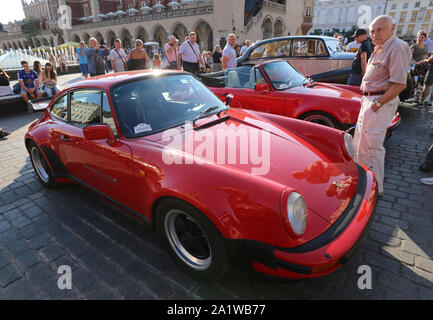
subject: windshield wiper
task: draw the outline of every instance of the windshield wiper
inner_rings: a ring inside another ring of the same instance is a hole
[[[192,120],[194,126],[196,121],[207,116],[212,112],[216,110],[221,108],[222,106],[222,105],[218,105],[220,106],[211,106],[207,108],[204,110]],[[222,109],[220,112],[223,111]]]

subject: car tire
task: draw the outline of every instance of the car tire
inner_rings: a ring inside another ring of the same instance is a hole
[[[176,199],[166,199],[157,208],[155,219],[157,232],[163,239],[168,249],[169,254],[179,267],[192,276],[200,280],[210,281],[222,278],[228,272],[230,261],[228,251],[225,247],[223,238],[214,225],[198,210],[189,204]]]
[[[43,185],[48,188],[54,188],[58,185],[55,180],[54,175],[45,157],[37,145],[32,141],[28,143],[28,150],[33,167],[38,178]]]
[[[311,111],[313,112],[308,112],[299,117],[300,120],[302,120],[310,122],[319,124],[333,128],[338,129],[340,129],[340,125],[338,121],[331,115],[327,113],[319,111]]]

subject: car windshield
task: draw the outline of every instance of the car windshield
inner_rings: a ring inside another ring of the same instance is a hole
[[[309,81],[305,77],[293,68],[288,62],[284,61],[279,61],[277,62],[269,63],[263,65],[263,69],[271,82],[273,86],[276,90],[282,90],[290,88],[304,84]]]
[[[112,98],[114,102],[116,114],[123,134],[130,138],[142,136],[162,131],[196,119],[200,114],[207,115],[215,113],[227,107],[219,99],[200,82],[190,75],[177,75],[171,75],[159,76],[123,83],[115,87],[111,90]],[[203,112],[208,109],[213,112]],[[219,108],[209,109],[216,106]]]
[[[336,53],[340,53],[344,52],[343,48],[342,48],[339,40],[337,39],[326,39],[325,42],[327,46],[329,51],[335,54]]]

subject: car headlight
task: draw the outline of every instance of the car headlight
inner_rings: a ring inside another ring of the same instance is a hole
[[[306,203],[304,199],[300,194],[296,192],[292,192],[288,198],[287,203],[287,216],[289,223],[290,221],[290,226],[292,230],[297,236],[301,236],[305,232],[307,221],[307,208]]]
[[[349,134],[348,133],[344,133],[344,150],[346,154],[346,156],[348,156],[350,160],[353,159],[354,153],[353,141],[353,137]]]

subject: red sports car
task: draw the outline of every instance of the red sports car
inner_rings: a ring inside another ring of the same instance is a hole
[[[257,271],[272,275],[293,278],[318,277],[334,271],[349,257],[366,234],[376,203],[376,181],[372,171],[352,160],[351,136],[341,131],[311,123],[274,115],[231,108],[225,105],[200,82],[188,73],[173,71],[138,71],[107,75],[84,80],[70,86],[53,98],[40,119],[31,124],[25,137],[25,143],[38,178],[47,188],[70,182],[77,183],[135,217],[151,224],[164,239],[170,254],[178,265],[193,276],[213,279],[223,276],[229,268],[231,260],[248,253],[248,260]]]
[[[229,94],[233,95],[231,106],[299,119],[324,125],[342,130],[346,130],[356,125],[361,105],[361,92],[359,87],[345,85],[313,82],[305,77],[284,60],[274,60],[256,65],[243,65],[237,68],[210,74],[201,74],[197,76],[224,102]],[[400,116],[397,112],[395,117],[388,129],[388,136],[400,125]]]

